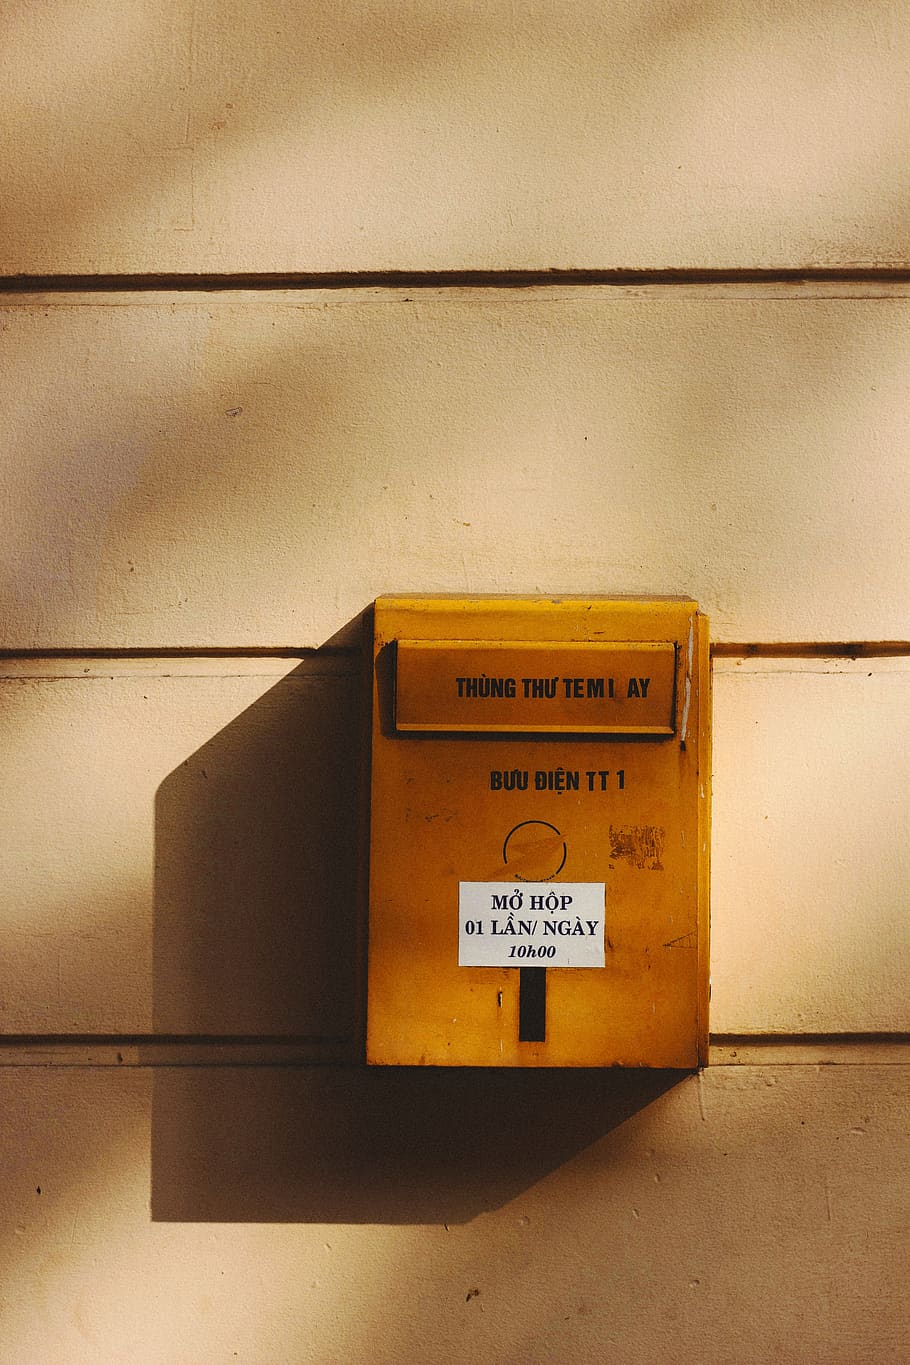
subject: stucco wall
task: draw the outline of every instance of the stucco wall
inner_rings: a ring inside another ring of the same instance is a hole
[[[8,172],[0,237],[3,654],[0,660],[0,1136],[0,1356],[23,1365],[317,1365],[431,1362],[891,1365],[910,1356],[906,1307],[908,967],[910,278],[904,179],[910,22],[900,4],[798,4],[317,4],[94,0],[75,6],[12,5],[6,17],[0,153]],[[702,1075],[366,1071],[358,1062],[356,893],[359,613],[387,590],[689,593],[710,613],[715,649],[711,1065]]]

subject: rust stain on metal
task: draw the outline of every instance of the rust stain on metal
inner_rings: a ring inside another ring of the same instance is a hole
[[[655,870],[663,870],[662,856],[665,843],[665,831],[663,827],[644,825],[625,826],[615,827],[611,825],[609,830],[610,840],[610,857],[618,860],[625,859],[638,869]]]

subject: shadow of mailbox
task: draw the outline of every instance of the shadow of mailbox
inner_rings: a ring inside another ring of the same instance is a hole
[[[681,1079],[679,1072],[438,1070],[429,1068],[368,1068],[362,1065],[358,907],[359,770],[363,720],[359,656],[335,651],[305,659],[191,755],[161,783],[156,800],[156,894],[154,940],[154,1023],[157,1036],[198,1041],[200,1048],[168,1054],[205,1060],[205,1065],[155,1066],[152,1120],[152,1217],[161,1221],[461,1222],[502,1204],[611,1131]],[[275,1064],[282,1047],[312,1059],[306,1064]],[[240,1052],[247,1064],[217,1065]]]

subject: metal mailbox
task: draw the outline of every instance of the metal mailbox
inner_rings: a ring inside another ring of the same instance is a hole
[[[695,1067],[706,1062],[708,990],[708,856],[710,788],[710,679],[707,620],[688,599],[417,597],[379,598],[373,616],[367,1015],[367,1061],[376,1064],[426,1065]]]

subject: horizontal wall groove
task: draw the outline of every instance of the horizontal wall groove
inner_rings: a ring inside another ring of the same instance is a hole
[[[362,1043],[352,1035],[289,1035],[229,1036],[145,1034],[86,1034],[30,1035],[0,1035],[0,1069],[21,1067],[54,1068],[86,1067],[101,1068],[314,1066],[335,1064],[353,1065],[362,1059]]]
[[[19,648],[0,648],[0,662],[83,661],[87,662],[161,660],[264,660],[268,659],[311,660],[349,659],[362,653],[357,644],[305,647],[281,645],[257,646],[197,646],[171,647],[154,645],[110,648],[95,647]],[[832,659],[898,658],[910,655],[910,640],[855,641],[713,642],[710,647],[713,658]]]
[[[130,1033],[20,1033],[0,1034],[0,1048],[28,1047],[87,1046],[126,1047],[145,1046],[167,1047],[218,1046],[286,1046],[337,1045],[351,1042],[351,1035],[297,1034],[236,1034]]]
[[[20,1033],[0,1034],[0,1048],[64,1047],[69,1046],[138,1047],[255,1046],[261,1047],[322,1045],[333,1046],[352,1042],[352,1035],[296,1034],[236,1034],[130,1033]],[[773,1046],[866,1045],[880,1043],[910,1045],[910,1032],[901,1030],[878,1031],[780,1032],[712,1033],[709,1040],[712,1046]]]
[[[14,1068],[112,1068],[116,1069],[193,1068],[277,1068],[364,1065],[362,1040],[353,1036],[285,1035],[236,1036],[127,1034],[22,1034],[0,1037],[0,1070]],[[717,1034],[710,1037],[709,1067],[910,1065],[910,1033],[874,1033],[780,1034]]]
[[[262,647],[237,646],[213,647],[206,646],[175,647],[145,646],[139,647],[104,648],[92,647],[79,648],[73,647],[21,649],[8,648],[0,649],[0,661],[33,661],[63,659],[72,660],[189,659],[198,658],[221,659],[264,659],[269,658],[304,659],[316,657],[323,658],[348,655],[358,652],[355,646],[341,647],[332,646],[312,647],[274,646]]]
[[[4,275],[0,279],[0,293],[160,291],[282,290],[401,289],[483,289],[611,286],[761,284],[813,285],[836,284],[910,284],[910,267],[880,267],[865,265],[856,267],[724,268],[627,268],[521,269],[385,270],[314,272],[268,272]]]
[[[719,658],[731,657],[756,658],[830,658],[853,659],[881,657],[899,657],[910,655],[910,641],[867,641],[771,642],[765,643],[715,642],[711,644],[711,656]]]
[[[717,1047],[734,1047],[738,1046],[759,1047],[801,1046],[814,1047],[835,1044],[839,1046],[865,1046],[880,1043],[910,1045],[910,1031],[858,1031],[779,1033],[766,1031],[751,1033],[711,1033],[710,1044]]]

